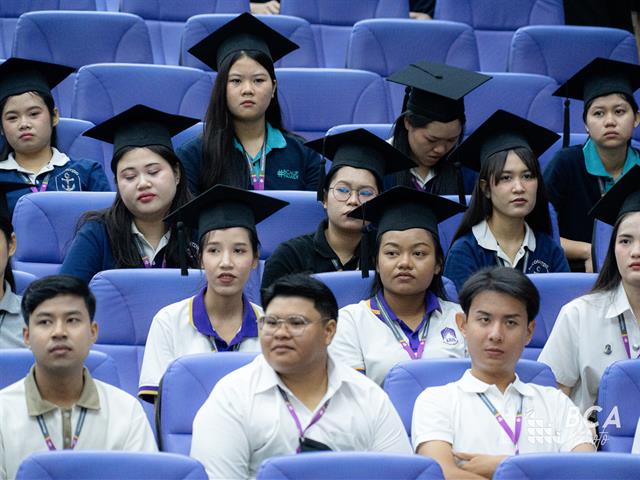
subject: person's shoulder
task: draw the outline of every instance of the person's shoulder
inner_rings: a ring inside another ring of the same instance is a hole
[[[461,306],[457,303],[447,300],[441,299],[443,298],[438,298],[438,301],[443,314],[444,315],[449,312],[460,312],[462,311]]]
[[[110,404],[118,406],[121,408],[139,409],[142,411],[139,401],[132,395],[122,389],[97,379],[93,378],[93,381],[99,394],[100,402],[104,401]]]
[[[70,168],[74,168],[79,169],[85,171],[89,171],[98,168],[104,170],[103,164],[93,159],[83,157],[81,158],[73,158],[69,157],[69,161],[61,167],[55,167],[58,169]]]
[[[475,249],[479,247],[479,244],[472,231],[468,231],[468,232],[462,235],[455,240],[451,245],[449,251],[464,250]],[[449,255],[446,256],[449,257]]]
[[[250,362],[234,370],[223,377],[216,383],[212,393],[214,392],[223,398],[227,397],[230,393],[235,392],[237,396],[234,398],[249,398],[248,396],[261,377],[270,368],[263,357],[259,354]]]
[[[163,307],[157,312],[154,318],[154,322],[166,326],[173,326],[179,323],[184,319],[189,320],[189,315],[188,315],[193,297],[189,297]]]
[[[275,255],[290,255],[294,253],[305,259],[309,259],[315,250],[314,241],[314,237],[315,233],[309,233],[292,238],[281,243],[275,250],[272,256]]]
[[[0,390],[0,406],[4,405],[4,407],[8,403],[15,400],[17,398],[24,398],[25,390],[25,379],[23,378],[1,389]]]
[[[369,303],[369,299],[365,299],[359,301],[355,303],[349,304],[339,309],[339,314],[343,315],[345,314],[349,314],[353,316],[359,316],[370,312]]]
[[[552,158],[546,170],[555,170],[569,168],[574,168],[578,165],[584,165],[583,145],[575,145],[564,148],[557,151]]]

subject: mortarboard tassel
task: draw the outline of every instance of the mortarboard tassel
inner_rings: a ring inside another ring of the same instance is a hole
[[[454,161],[454,165],[456,172],[457,188],[458,192],[459,204],[466,206],[466,198],[464,190],[464,184],[460,161]]]
[[[569,146],[570,138],[570,112],[569,108],[570,104],[570,100],[567,98],[565,98],[564,105],[564,109],[563,134],[563,138],[562,147],[565,148]]]
[[[188,276],[188,272],[186,256],[186,250],[185,245],[186,241],[184,229],[184,224],[182,221],[178,221],[176,226],[177,230],[178,248],[178,254],[182,276]]]
[[[371,233],[367,225],[365,225],[363,219],[363,225],[361,230],[362,234],[360,245],[360,262],[361,274],[362,278],[369,278],[369,271],[371,267],[369,260],[371,255],[371,250],[370,241]]]

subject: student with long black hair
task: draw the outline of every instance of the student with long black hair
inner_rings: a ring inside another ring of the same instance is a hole
[[[197,194],[217,184],[222,184],[257,190],[316,190],[321,159],[316,152],[304,146],[303,139],[285,130],[278,101],[274,62],[299,47],[248,13],[243,13],[214,32],[188,51],[216,71],[217,75],[205,119],[203,133],[182,145],[177,152],[184,166],[192,193]]]

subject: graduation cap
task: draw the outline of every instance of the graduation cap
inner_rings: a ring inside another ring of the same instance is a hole
[[[210,188],[186,204],[170,213],[163,221],[172,224],[177,224],[179,233],[184,226],[198,229],[198,238],[201,239],[208,232],[212,230],[236,227],[243,227],[253,232],[257,236],[256,225],[290,203],[267,195],[219,184]],[[184,275],[186,275],[186,259],[181,253],[180,257]]]
[[[480,86],[492,78],[491,76],[446,65],[423,61],[410,65],[388,77],[387,80],[407,86],[403,110],[442,122],[449,122],[461,117],[464,113],[464,96]]]
[[[554,144],[560,137],[557,133],[536,124],[528,120],[503,110],[497,110],[451,153],[464,164],[473,170],[480,171],[481,165],[492,154],[499,152],[523,147],[532,151],[537,158]]]
[[[299,48],[299,46],[249,13],[244,12],[218,29],[190,48],[189,52],[215,71],[219,70],[224,60],[230,55],[238,51],[249,50],[258,51],[264,53],[274,62],[291,52]]]
[[[0,65],[0,102],[10,96],[32,91],[45,95],[51,95],[51,90],[69,75],[75,71],[75,69],[67,66],[44,62],[13,57],[8,59]]]
[[[324,137],[313,141],[307,142],[306,146],[322,154],[323,157],[318,187],[318,202],[323,200],[323,191],[328,187],[327,180],[341,167],[348,166],[371,171],[375,177],[379,187],[382,188],[385,175],[415,167],[415,163],[405,155],[388,143],[365,129],[360,128]],[[332,160],[331,168],[325,176],[324,164],[327,158]]]
[[[127,147],[144,147],[152,145],[161,145],[173,150],[171,138],[178,133],[199,122],[199,119],[178,115],[171,114],[140,104],[138,104],[118,114],[83,133],[83,135],[113,144],[114,158],[121,149]],[[111,168],[116,174],[116,165],[112,159]]]
[[[633,96],[634,92],[640,87],[640,66],[634,64],[598,57],[577,72],[555,91],[553,95],[565,98],[564,107],[563,147],[568,146],[570,130],[569,107],[569,98],[583,100],[586,104],[597,97],[608,95],[614,93],[621,93]]]
[[[640,211],[640,166],[635,165],[614,184],[610,189],[594,206],[589,213],[590,216],[613,226],[619,218],[628,213]]]
[[[349,213],[350,217],[361,219],[377,225],[377,238],[388,231],[401,231],[416,228],[422,228],[432,233],[435,237],[439,238],[438,224],[450,217],[466,210],[464,205],[447,199],[443,197],[403,186],[397,186],[381,194],[358,207]],[[360,242],[363,249],[361,256],[362,261],[371,257],[368,245],[363,246],[364,242]],[[368,275],[368,266],[362,266],[363,278]]]
[[[11,213],[9,208],[7,199],[6,195],[11,192],[17,190],[28,188],[33,185],[28,183],[14,182],[0,182],[0,216],[11,220]]]

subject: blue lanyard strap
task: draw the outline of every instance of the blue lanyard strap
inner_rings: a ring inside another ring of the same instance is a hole
[[[47,446],[50,451],[55,451],[56,447],[51,438],[45,421],[43,415],[38,415],[36,418],[45,442]],[[85,416],[86,418],[87,409],[83,406],[80,411],[79,417],[76,426],[75,432],[69,449],[73,450],[77,443],[84,424]]]

